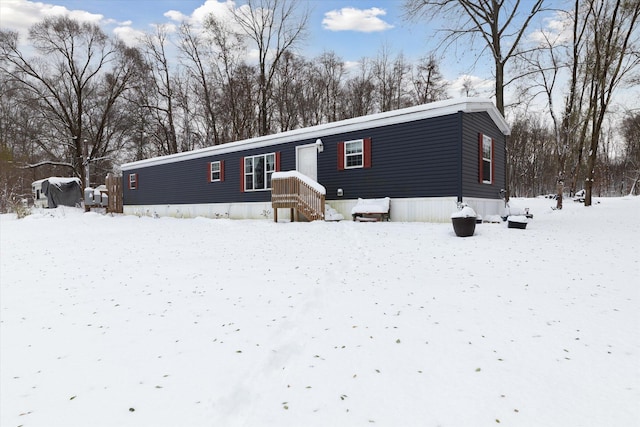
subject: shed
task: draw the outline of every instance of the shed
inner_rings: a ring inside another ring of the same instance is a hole
[[[186,217],[264,218],[272,215],[272,192],[271,177],[274,172],[296,170],[325,187],[324,202],[347,218],[359,199],[390,198],[392,221],[448,221],[458,202],[467,203],[482,216],[500,214],[504,206],[501,196],[506,184],[506,141],[511,129],[490,99],[463,98],[442,101],[239,141],[207,148],[123,164],[123,208],[125,213]]]

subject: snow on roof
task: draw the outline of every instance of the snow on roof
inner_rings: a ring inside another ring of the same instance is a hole
[[[465,113],[482,112],[487,112],[500,131],[506,135],[510,135],[510,129],[506,121],[491,100],[483,98],[458,98],[440,101],[392,111],[363,116],[325,124],[293,130],[281,133],[253,138],[204,148],[196,150],[158,157],[122,164],[120,170],[126,170],[205,157],[210,155],[234,152],[240,149],[260,148],[289,142],[326,137],[332,133],[347,132],[405,122],[454,114],[460,111]]]
[[[48,180],[50,185],[57,185],[66,184],[72,182],[76,182],[80,185],[80,179],[76,177],[68,178],[70,177],[49,177]]]
[[[43,179],[32,182],[32,185],[35,185],[43,183],[44,181],[48,181],[50,185],[57,185],[57,186],[71,182],[76,182],[80,185],[81,182],[79,178],[75,177],[51,177]]]

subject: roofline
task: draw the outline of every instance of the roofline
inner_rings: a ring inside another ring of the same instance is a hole
[[[461,111],[466,113],[481,112],[487,112],[498,128],[506,135],[510,135],[510,129],[506,121],[491,100],[483,98],[459,98],[440,101],[397,110],[380,113],[343,120],[254,138],[212,146],[200,149],[126,163],[121,165],[121,170],[125,170],[194,159],[233,152],[243,149],[260,148],[305,139],[322,138],[334,133],[341,133],[382,126],[453,114]]]

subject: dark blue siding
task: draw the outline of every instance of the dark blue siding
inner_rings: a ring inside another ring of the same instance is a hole
[[[241,192],[241,160],[244,156],[248,156],[280,152],[280,170],[290,170],[295,169],[295,146],[290,144],[282,144],[264,148],[247,150],[240,152],[222,154],[128,170],[123,173],[124,205],[184,204],[250,202],[270,201],[272,193],[268,190],[264,191]],[[224,161],[224,182],[208,182],[209,163],[213,161]],[[138,190],[128,190],[128,177],[130,173],[138,173]]]
[[[324,152],[319,154],[318,163],[318,181],[326,187],[328,200],[337,199],[337,191],[340,187],[344,193],[343,198],[378,198],[388,196],[394,198],[425,197],[433,197],[454,195],[456,190],[457,162],[457,137],[456,114],[430,119],[375,128],[343,134],[323,137]],[[372,168],[337,170],[337,142],[371,137],[371,152]]]
[[[497,198],[499,189],[504,188],[504,137],[487,113],[457,113],[422,120],[376,127],[347,133],[320,135],[325,150],[318,154],[318,181],[327,188],[327,200],[339,199],[337,189],[343,189],[345,199],[390,197],[399,198],[461,196]],[[241,192],[241,159],[246,156],[280,152],[280,170],[284,171],[296,169],[296,146],[315,143],[316,137],[288,143],[166,163],[126,170],[123,174],[124,205],[156,205],[247,202],[268,202],[271,198],[271,191]],[[351,140],[371,138],[371,168],[338,170],[338,143]],[[481,131],[495,138],[495,182],[491,185],[478,183],[478,135]],[[208,183],[208,166],[210,161],[224,161],[224,182]],[[128,178],[131,173],[138,173],[138,190],[128,190]]]
[[[463,155],[462,176],[463,196],[496,199],[500,198],[500,190],[505,188],[505,148],[506,138],[494,123],[486,112],[463,114]],[[480,152],[479,137],[480,133],[491,136],[494,140],[494,179],[492,184],[479,183]]]

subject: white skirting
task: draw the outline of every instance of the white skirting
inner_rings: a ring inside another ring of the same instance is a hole
[[[254,202],[252,203],[222,203],[200,204],[162,205],[124,205],[124,213],[128,215],[147,216],[164,216],[180,218],[193,218],[198,217],[240,219],[268,219],[273,220],[273,209],[270,202]],[[390,221],[409,222],[449,222],[451,213],[457,211],[457,197],[442,197],[440,198],[415,198],[391,199],[390,206]],[[484,217],[501,214],[504,210],[504,201],[497,199],[487,199],[465,198],[464,202],[470,206],[480,215]],[[358,200],[350,199],[343,199],[339,200],[327,200],[329,205],[344,216],[345,220],[351,220],[351,210],[356,204]],[[290,209],[279,209],[278,219],[284,221],[290,221]]]

